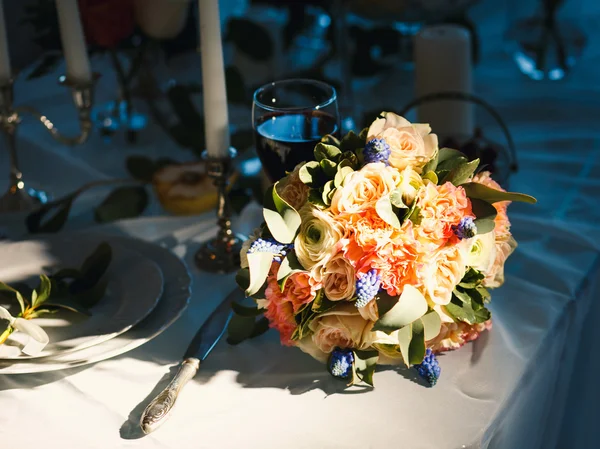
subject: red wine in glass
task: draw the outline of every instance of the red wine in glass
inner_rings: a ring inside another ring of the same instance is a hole
[[[339,138],[339,129],[336,117],[323,111],[315,110],[296,112],[274,112],[266,114],[258,119],[255,125],[255,135],[256,149],[265,171],[272,182],[279,180],[294,169],[298,163],[314,159],[314,148],[324,135],[330,134]]]

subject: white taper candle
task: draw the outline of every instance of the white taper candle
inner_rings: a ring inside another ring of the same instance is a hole
[[[92,78],[89,60],[87,52],[86,43],[81,22],[79,9],[77,0],[56,0],[61,39],[63,48],[66,65],[66,75],[68,80],[79,82],[90,82]]]
[[[469,32],[466,28],[455,25],[436,25],[423,28],[417,36],[415,42],[415,85],[417,97],[444,91],[451,91],[472,94],[471,40]],[[474,104],[463,101],[454,101],[443,100],[424,104],[418,107],[418,122],[429,123],[435,133],[443,137],[454,136],[472,136],[474,131]]]
[[[228,156],[230,143],[228,112],[222,42],[218,0],[199,0],[199,21],[204,110],[206,148],[209,156],[217,158]]]
[[[4,85],[8,83],[11,78],[11,72],[10,57],[9,53],[5,19],[4,16],[3,6],[3,2],[4,1],[0,0],[0,85]]]

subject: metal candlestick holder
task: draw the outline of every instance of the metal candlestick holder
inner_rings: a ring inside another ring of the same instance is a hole
[[[9,187],[6,193],[0,197],[0,213],[28,211],[47,201],[47,195],[43,192],[35,190],[26,186],[18,161],[16,143],[16,132],[23,115],[28,114],[39,120],[54,139],[61,143],[69,145],[76,145],[84,143],[89,137],[92,127],[92,122],[90,116],[93,99],[94,84],[99,75],[95,74],[92,81],[83,83],[69,80],[62,75],[59,79],[59,84],[71,88],[73,100],[78,112],[78,116],[80,124],[80,134],[72,137],[65,136],[60,133],[53,122],[35,108],[28,106],[13,107],[13,84],[12,80],[0,86],[0,128],[5,137],[9,152],[10,164]]]
[[[195,256],[195,263],[199,269],[214,273],[229,273],[239,268],[242,239],[234,235],[231,228],[231,210],[227,191],[227,187],[232,167],[232,162],[237,153],[235,149],[230,148],[229,155],[221,158],[215,158],[208,156],[207,152],[203,151],[203,158],[207,164],[208,175],[214,179],[214,183],[218,190],[217,221],[219,228],[217,235],[214,239],[204,243]]]

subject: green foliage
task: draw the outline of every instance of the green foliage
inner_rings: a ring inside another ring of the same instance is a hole
[[[349,383],[349,385],[357,384],[362,382],[372,387],[374,386],[373,377],[379,357],[378,351],[374,350],[366,350],[364,351],[357,350],[353,351],[354,359],[352,370],[352,377]]]
[[[405,285],[403,293],[394,305],[383,314],[380,310],[379,319],[374,325],[373,330],[380,330],[386,332],[391,332],[399,329],[422,317],[427,312],[428,308],[426,299],[417,289],[410,285]],[[384,298],[388,297],[387,293],[380,293],[379,297]]]
[[[147,190],[142,186],[128,186],[118,188],[110,193],[95,210],[95,220],[100,223],[109,222],[129,218],[133,218],[141,215],[146,208],[149,200]]]
[[[276,189],[278,182],[268,189],[265,195],[263,215],[268,228],[273,237],[279,242],[283,244],[288,244],[293,242],[301,223],[301,217],[295,209],[279,196]]]
[[[455,289],[453,293],[451,302],[445,306],[446,312],[456,320],[471,324],[482,323],[490,319],[491,314],[484,304],[489,303],[490,297],[489,292],[481,284],[484,278],[483,274],[472,268],[469,269],[461,281]]]
[[[508,201],[523,202],[531,204],[535,204],[537,201],[534,197],[525,194],[513,192],[505,192],[490,188],[482,184],[470,182],[463,185],[468,197],[472,199],[480,199],[492,203],[503,201]]]
[[[495,222],[494,220],[497,214],[497,211],[493,205],[486,201],[475,198],[471,198],[472,210],[476,217],[475,223],[477,227],[477,234],[484,234],[493,231],[495,227]]]

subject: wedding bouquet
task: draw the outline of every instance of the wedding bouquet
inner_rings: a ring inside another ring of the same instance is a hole
[[[433,386],[441,373],[434,354],[460,347],[491,327],[489,289],[499,287],[504,281],[504,262],[517,245],[510,232],[507,208],[511,200],[535,203],[535,199],[524,194],[505,192],[486,172],[479,169],[479,160],[468,161],[462,153],[448,148],[438,149],[437,137],[426,124],[412,124],[394,113],[384,112],[370,126],[358,135],[352,132],[340,140],[326,135],[314,149],[314,160],[301,164],[267,191],[264,207],[264,224],[244,243],[237,282],[256,303],[256,309],[237,305],[229,333],[238,341],[257,333],[255,317],[264,314],[262,325],[277,329],[283,345],[296,346],[317,359],[327,363],[330,373],[351,383],[364,382],[371,385],[376,364],[403,364],[414,367]]]

